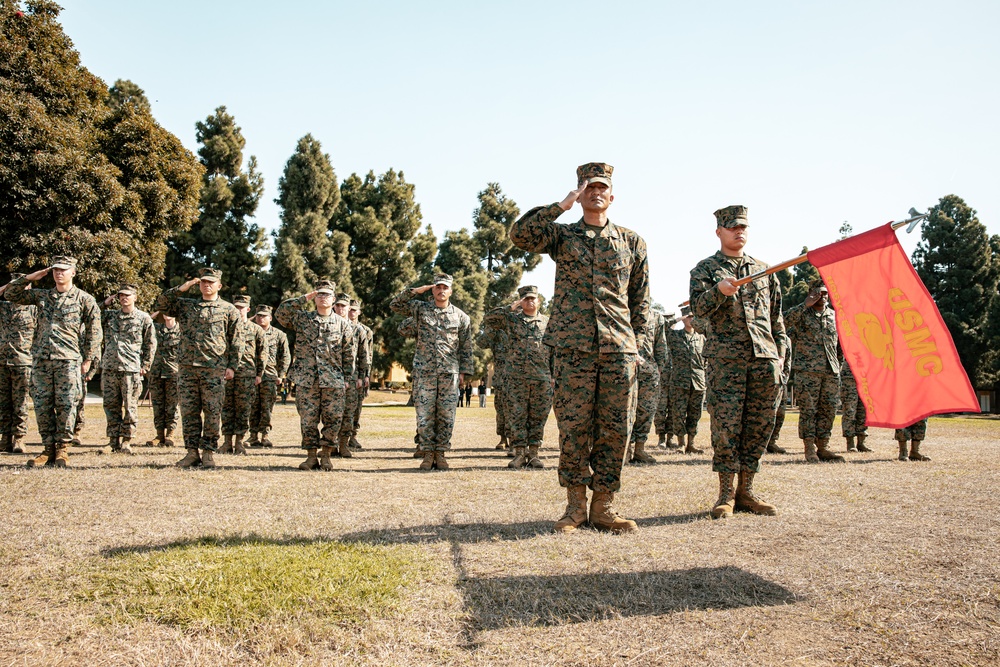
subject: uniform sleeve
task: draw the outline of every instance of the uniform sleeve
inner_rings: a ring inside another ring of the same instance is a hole
[[[696,317],[707,318],[726,302],[735,299],[735,295],[728,297],[716,288],[718,281],[710,269],[710,265],[706,262],[701,262],[691,271],[690,290],[690,304],[692,312]]]
[[[154,360],[158,344],[157,338],[155,334],[154,325],[151,318],[147,317],[143,319],[142,334],[142,339],[141,370],[144,374],[148,374]]]
[[[462,323],[459,330],[459,364],[460,372],[470,377],[474,372],[474,357],[472,343],[471,322],[467,315],[462,318]]]
[[[101,315],[93,296],[83,300],[81,317],[86,330],[81,348],[81,353],[82,359],[93,359],[99,355],[103,338],[103,331],[101,321]]]
[[[343,335],[341,341],[342,352],[341,367],[343,373],[345,377],[349,374],[349,370],[353,368],[356,354],[356,347],[352,341],[356,334],[345,319],[342,324]]]
[[[632,269],[630,273],[628,291],[628,298],[630,314],[630,324],[636,339],[637,348],[642,348],[643,340],[647,335],[653,335],[651,321],[648,257],[645,241],[641,238],[637,238]]]
[[[286,375],[291,361],[291,357],[287,335],[279,331],[278,341],[276,355],[276,368],[278,377],[283,379]]]
[[[786,333],[784,319],[782,311],[782,301],[781,286],[776,274],[771,274],[769,278],[771,299],[770,307],[771,329],[772,337],[775,342],[779,359],[785,355],[786,345]]]
[[[227,364],[226,368],[234,370],[238,368],[242,357],[244,344],[242,336],[239,331],[240,316],[234,307],[229,310],[227,321],[226,332],[227,354]]]
[[[418,296],[413,288],[407,288],[393,298],[390,302],[390,310],[395,313],[404,314],[410,316],[416,316],[414,305],[412,301]]]
[[[654,351],[654,360],[660,370],[670,365],[670,352],[667,343],[666,333],[667,329],[662,320],[658,324],[655,328]]]
[[[9,285],[3,295],[6,300],[13,303],[21,305],[40,305],[47,290],[43,290],[27,289],[28,281],[22,277],[14,280]]]
[[[369,339],[365,330],[359,327],[358,330],[359,336],[359,344],[357,354],[357,362],[356,366],[357,372],[357,377],[360,379],[367,378],[370,373],[370,346]]]
[[[298,313],[302,311],[307,300],[305,296],[301,296],[287,299],[281,302],[275,312],[275,318],[281,325],[291,329],[295,329]]]
[[[525,251],[553,255],[557,252],[563,227],[554,223],[564,212],[557,202],[548,206],[542,206],[531,209],[524,215],[513,223],[509,231],[509,238],[514,245]]]
[[[512,312],[509,306],[501,306],[490,310],[484,317],[483,322],[484,328],[488,330],[507,330],[508,322],[508,313]]]
[[[263,328],[257,327],[255,339],[255,358],[256,372],[255,374],[258,378],[263,376],[267,365],[268,357],[268,350]]]
[[[169,289],[162,293],[157,299],[154,305],[154,309],[171,317],[179,318],[179,313],[181,298],[180,286]]]

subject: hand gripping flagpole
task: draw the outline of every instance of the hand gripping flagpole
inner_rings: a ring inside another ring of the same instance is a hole
[[[766,269],[733,281],[734,286],[738,287],[749,283],[759,278],[773,274],[799,264],[806,262],[809,258],[807,253],[794,258],[769,267]],[[911,208],[908,212],[909,218],[899,221],[893,221],[890,223],[893,230],[906,226],[907,233],[911,233],[920,221],[926,219],[929,215],[929,213],[920,214],[915,208]],[[678,305],[682,307],[689,305],[691,301],[686,301]]]

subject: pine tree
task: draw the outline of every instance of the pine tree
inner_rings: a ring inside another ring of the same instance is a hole
[[[477,195],[479,203],[473,214],[473,238],[480,247],[480,262],[485,269],[488,280],[488,289],[485,299],[485,308],[489,309],[510,302],[519,286],[524,272],[533,270],[541,260],[541,255],[526,252],[514,246],[509,237],[508,231],[511,225],[520,215],[519,209],[514,201],[504,195],[498,183],[493,182]]]

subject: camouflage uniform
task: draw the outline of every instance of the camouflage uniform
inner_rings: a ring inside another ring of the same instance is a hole
[[[296,332],[294,358],[288,377],[296,385],[296,407],[299,414],[303,449],[309,450],[324,447],[336,448],[344,410],[346,371],[353,364],[352,339],[353,334],[349,321],[333,312],[323,317],[318,312],[303,310],[307,302],[305,295],[284,300],[276,310],[275,317],[281,325]]]
[[[420,449],[425,452],[444,452],[450,449],[458,397],[459,373],[471,377],[474,370],[470,319],[462,310],[452,304],[440,309],[435,304],[417,299],[418,295],[413,289],[406,289],[391,300],[390,307],[392,311],[413,317],[417,328],[416,347],[413,364],[414,372],[414,400],[417,416],[417,430]]]
[[[356,326],[360,327],[362,337],[367,350],[367,366],[368,370],[362,374],[359,371],[359,377],[364,379],[369,377],[373,355],[373,331],[364,324],[357,322]],[[359,398],[357,401],[353,416],[353,423],[351,433],[352,445],[356,444],[356,437],[360,427],[360,416],[364,398],[368,396],[369,390],[368,384],[364,384],[361,390],[359,390]],[[353,301],[351,307],[354,308]]]
[[[31,346],[36,326],[37,310],[36,306],[22,306],[0,299],[0,431],[3,435],[4,451],[13,451],[16,443],[18,448],[27,431],[27,398],[30,390],[32,365]]]
[[[88,387],[88,383],[97,375],[100,370],[101,360],[101,351],[97,349],[95,357],[91,359],[91,366],[86,374],[82,374],[80,379],[81,387],[78,400],[76,407],[76,422],[74,428],[74,438],[71,442],[75,445],[80,445],[79,435],[86,426],[86,416],[85,407]],[[85,327],[81,327],[81,335],[84,335]]]
[[[542,444],[545,424],[552,406],[552,372],[553,348],[542,343],[549,318],[539,312],[530,317],[520,311],[514,312],[506,305],[487,312],[483,324],[492,329],[505,332],[508,344],[505,356],[506,364],[504,375],[519,378],[515,386],[511,386],[508,396],[510,444],[514,448],[532,448],[535,453]]]
[[[222,436],[239,436],[240,441],[249,428],[252,404],[258,387],[256,380],[263,375],[267,361],[267,348],[263,329],[250,319],[238,322],[236,335],[242,340],[242,354],[235,370],[233,379],[225,383],[224,399],[222,411]]]
[[[484,327],[484,332],[478,337],[477,343],[480,348],[487,348],[491,350],[493,358],[493,379],[492,383],[495,413],[496,433],[501,438],[501,442],[497,445],[497,449],[503,449],[505,444],[509,444],[509,435],[504,400],[506,396],[504,389],[506,381],[506,350],[507,342],[505,332]]]
[[[788,453],[784,449],[777,445],[786,415],[786,406],[788,394],[787,386],[791,375],[792,356],[786,334],[785,341],[785,345],[786,353],[782,364],[778,400],[778,405],[775,417],[775,424],[768,442],[767,451],[773,453]]]
[[[77,405],[82,389],[81,365],[83,360],[95,358],[100,348],[102,333],[100,312],[94,297],[73,285],[65,293],[54,289],[25,289],[26,278],[18,278],[11,283],[4,295],[7,301],[21,305],[34,305],[37,309],[37,324],[32,346],[32,398],[39,432],[45,449],[66,450],[73,438]]]
[[[284,380],[291,362],[291,356],[287,336],[284,332],[272,326],[264,330],[265,347],[267,352],[267,358],[261,382],[254,393],[254,398],[251,409],[250,428],[252,432],[261,434],[267,444],[266,438],[271,429],[273,407],[277,398],[278,379]],[[269,308],[265,312],[258,309],[258,313],[263,312],[271,313]]]
[[[856,382],[849,364],[841,360],[840,367],[841,389],[840,393],[842,410],[842,435],[846,438],[858,436],[867,436],[866,411],[864,404],[859,398]]]
[[[785,320],[792,351],[792,369],[794,377],[795,401],[800,410],[798,432],[801,439],[815,439],[818,445],[821,440],[829,441],[836,413],[840,390],[840,363],[838,359],[836,317],[832,308],[826,307],[817,312],[814,308],[801,304],[787,312]]]
[[[659,369],[672,367],[672,357],[667,341],[668,337],[666,323],[662,314],[651,311],[649,333],[639,351],[639,358],[641,362],[638,367],[638,391],[635,421],[630,442],[645,445],[659,404],[660,397],[664,387],[664,379]]]
[[[556,224],[563,211],[558,203],[532,209],[513,224],[509,232],[512,243],[525,251],[549,254],[557,265],[550,319],[543,342],[555,348],[554,374],[556,380],[554,407],[560,434],[559,483],[566,488],[589,486],[595,493],[612,494],[620,489],[623,463],[634,420],[637,392],[636,359],[648,326],[650,306],[646,244],[637,233],[609,222],[603,227],[589,227],[582,219],[574,224]],[[590,164],[578,169],[578,182],[596,170]]]
[[[920,461],[930,461],[931,459],[920,452],[920,443],[926,438],[927,418],[924,418],[902,429],[895,429],[893,438],[899,442],[899,460]],[[911,441],[909,453],[907,453],[907,441]]]
[[[674,433],[673,428],[672,395],[671,391],[672,381],[672,367],[660,370],[661,381],[660,384],[660,394],[654,419],[654,426],[656,434],[666,441],[672,439]]]
[[[340,445],[347,445],[350,441],[354,428],[354,418],[363,399],[362,391],[358,389],[357,382],[359,378],[363,379],[369,376],[369,356],[368,341],[360,324],[349,323],[351,330],[351,344],[352,356],[350,365],[345,370],[345,398],[344,417],[342,421],[339,436]]]
[[[143,377],[151,367],[157,346],[152,319],[144,311],[134,308],[131,313],[125,313],[119,309],[105,309],[103,313],[104,350],[101,362],[101,385],[103,396],[103,406],[106,418],[106,435],[113,440],[119,438],[130,440],[135,436],[138,413],[138,404],[143,384]]]
[[[181,337],[180,332],[180,325],[175,323],[174,327],[168,328],[162,324],[154,324],[154,330],[157,340],[156,352],[149,374],[149,388],[154,418],[154,426],[158,433],[174,431],[177,421],[178,397],[177,389],[178,369],[177,355]]]
[[[673,406],[673,431],[680,436],[686,434],[690,437],[696,436],[703,407],[706,389],[705,368],[703,353],[706,337],[697,331],[688,332],[682,329],[669,332],[668,338],[673,366],[672,386],[671,390]]]
[[[158,297],[156,310],[177,319],[182,332],[178,352],[178,392],[181,408],[184,443],[187,450],[200,449],[215,452],[218,448],[225,391],[225,370],[238,368],[243,352],[243,339],[238,335],[240,319],[239,312],[232,304],[220,298],[206,300],[200,295],[196,298],[184,298],[178,286],[167,290]]]

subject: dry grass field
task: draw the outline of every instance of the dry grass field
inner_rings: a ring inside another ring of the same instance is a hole
[[[564,537],[549,532],[566,503],[554,471],[557,449],[554,418],[546,430],[545,471],[510,471],[494,446],[493,409],[463,408],[459,411],[449,472],[419,472],[411,453],[414,411],[401,406],[365,408],[361,437],[366,449],[328,473],[299,471],[295,407],[277,406],[274,450],[253,449],[248,457],[219,456],[220,470],[184,472],[173,467],[183,449],[138,449],[136,457],[98,455],[105,421],[99,405],[90,405],[83,447],[73,449],[71,470],[27,470],[24,455],[0,455],[0,665],[995,665],[1000,663],[1000,520],[992,502],[1000,485],[1000,420],[932,418],[924,463],[898,462],[890,431],[873,430],[874,454],[850,454],[848,464],[805,465],[797,454],[768,456],[756,489],[780,508],[778,517],[739,516],[716,522],[707,516],[717,488],[707,455],[657,454],[658,465],[626,468],[618,510],[641,525],[637,535],[612,536],[585,529]],[[790,415],[781,437],[785,446],[795,446],[795,415]],[[142,408],[142,440],[151,436],[149,408]],[[37,432],[30,433],[30,453],[39,451]],[[700,438],[707,444],[707,415]]]

